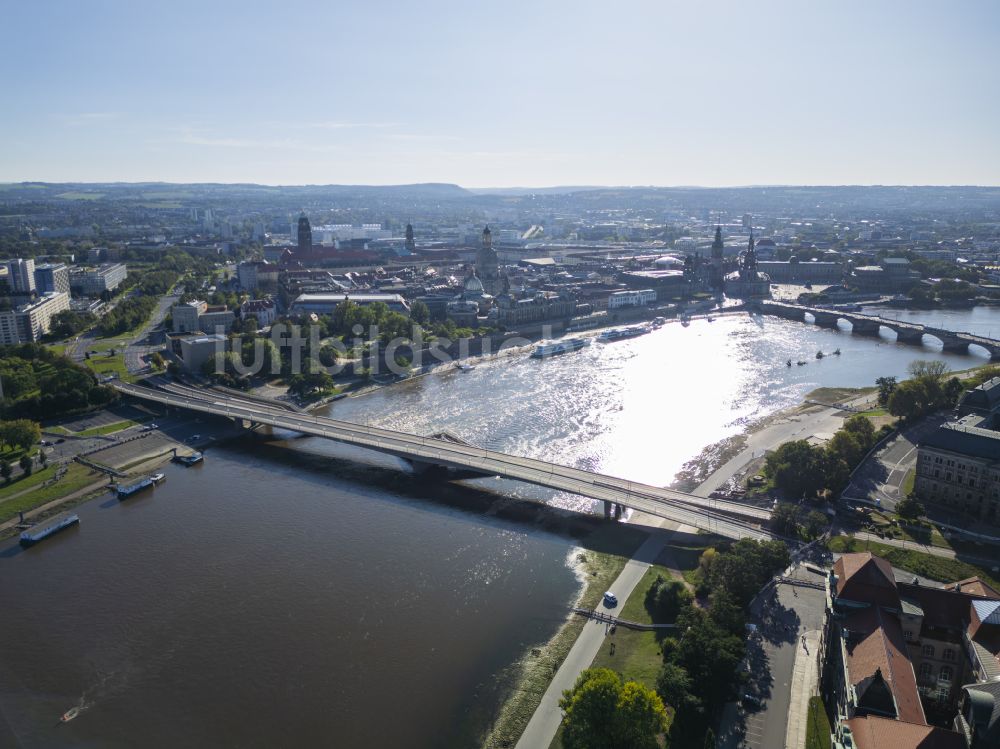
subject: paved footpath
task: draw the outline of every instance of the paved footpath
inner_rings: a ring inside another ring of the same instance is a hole
[[[572,688],[581,672],[591,666],[604,641],[604,625],[596,621],[586,625],[557,672],[516,745],[516,749],[548,749],[561,723],[562,715],[558,703],[564,690]],[[706,498],[709,493],[765,450],[792,439],[804,439],[819,432],[836,431],[848,413],[840,409],[829,407],[790,415],[748,436],[746,449],[714,472],[691,493]],[[626,565],[620,576],[609,588],[619,597],[619,605],[623,606],[650,565],[661,554],[669,540],[669,536],[658,529],[672,529],[677,533],[694,533],[696,529],[682,525],[676,528],[669,521],[639,516],[632,521],[656,527],[652,536],[644,542]]]
[[[516,749],[546,749],[551,743],[562,721],[562,714],[558,703],[564,691],[572,688],[581,672],[591,666],[605,639],[605,624],[597,621],[588,621],[555,675],[516,745]],[[667,543],[668,537],[661,533],[655,533],[644,542],[626,564],[624,569],[610,588],[619,597],[619,606],[623,605]]]
[[[785,749],[801,749],[806,746],[806,738],[808,726],[809,699],[815,694],[819,679],[818,659],[822,632],[812,629],[801,634],[805,643],[800,639],[795,656],[790,691],[791,697],[788,708],[788,718],[785,742]]]

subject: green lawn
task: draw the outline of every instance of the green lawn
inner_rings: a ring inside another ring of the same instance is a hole
[[[995,588],[1000,589],[1000,582],[987,570],[972,564],[955,559],[951,559],[875,542],[862,541],[849,536],[837,535],[827,542],[828,549],[835,552],[846,552],[869,551],[878,556],[885,558],[894,566],[937,581],[952,582],[971,577],[978,576]]]
[[[126,420],[104,425],[95,427],[75,433],[75,436],[82,437],[86,437],[106,435],[128,428],[137,424],[137,422],[130,420]]]
[[[915,469],[911,468],[904,478],[901,488],[901,492],[904,497],[908,496],[913,492],[915,483]]]
[[[587,621],[576,615],[569,618],[552,640],[528,654],[522,661],[520,673],[510,695],[502,706],[491,730],[482,744],[486,747],[513,747],[538,705],[554,674],[566,656]],[[597,606],[603,595],[620,573],[628,559],[645,539],[647,534],[637,530],[617,525],[602,525],[590,534],[575,560],[585,573],[585,587],[577,605],[590,608]]]
[[[821,697],[815,696],[810,698],[807,722],[807,728],[806,749],[831,749],[831,728]]]
[[[662,654],[657,631],[638,631],[619,626],[613,637],[608,639],[593,661],[592,667],[607,667],[621,674],[626,681],[637,681],[653,689],[662,664]],[[644,605],[645,594],[659,575],[668,580],[673,577],[665,567],[653,565],[647,571],[617,615],[622,619],[644,623],[654,623]],[[611,654],[610,645],[613,641],[615,645],[615,653]]]
[[[859,415],[870,417],[885,416],[890,415],[885,408],[874,408],[859,413]]]
[[[111,374],[117,374],[120,379],[126,382],[132,381],[125,364],[124,353],[118,353],[112,357],[101,355],[94,355],[84,363],[100,377]]]
[[[0,523],[17,517],[19,511],[27,511],[79,490],[91,484],[100,482],[105,478],[104,474],[77,463],[72,463],[68,468],[65,474],[58,482],[44,487],[39,485],[54,475],[54,468],[49,468],[38,472],[27,478],[0,489]],[[3,497],[22,491],[30,486],[39,486],[38,490],[30,491],[23,495],[5,501]]]
[[[26,477],[20,474],[21,477],[11,481],[11,483],[0,486],[0,502],[2,502],[11,496],[36,486],[42,483],[53,476],[55,471],[55,467],[49,467],[44,469],[34,471],[31,475]]]

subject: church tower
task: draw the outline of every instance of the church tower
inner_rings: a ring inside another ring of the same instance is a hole
[[[477,254],[475,266],[476,273],[487,293],[495,296],[503,291],[504,283],[500,276],[498,256],[492,245],[492,233],[487,225],[482,234],[482,242]]]
[[[757,261],[754,238],[751,229],[748,247],[744,254],[741,273],[746,275],[746,277],[752,279],[756,277],[757,271]]]
[[[308,217],[303,212],[298,219],[297,232],[297,255],[307,255],[311,254],[313,245],[311,227]]]
[[[721,226],[717,225],[715,232],[715,237],[711,247],[711,255],[712,259],[717,260],[723,259],[724,253],[724,246],[721,233]]]
[[[415,250],[415,238],[412,224],[408,223],[405,230],[405,248],[409,253],[413,253]]]

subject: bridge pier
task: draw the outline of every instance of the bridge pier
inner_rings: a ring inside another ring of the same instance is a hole
[[[880,333],[880,324],[876,322],[856,319],[851,319],[852,329],[852,333],[859,335],[870,337],[878,337]]]
[[[942,337],[944,351],[950,353],[964,354],[968,352],[968,342],[956,336]]]
[[[614,520],[620,520],[622,516],[623,512],[623,507],[619,504],[615,504],[614,509]]]
[[[920,346],[923,342],[923,337],[924,333],[922,329],[918,329],[907,327],[899,327],[895,328],[889,328],[895,331],[898,343],[902,343]]]
[[[610,520],[612,513],[612,504],[609,500],[604,500],[604,516],[606,520]]]
[[[839,315],[827,312],[813,311],[812,313],[814,317],[815,323],[818,327],[834,328],[838,328],[838,323]]]

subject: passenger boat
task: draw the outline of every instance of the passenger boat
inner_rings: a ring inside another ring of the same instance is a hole
[[[68,722],[74,719],[79,715],[81,711],[81,707],[74,707],[64,713],[60,718],[60,722]]]
[[[196,452],[190,455],[176,455],[172,460],[185,466],[191,466],[203,461],[203,454],[200,452]]]
[[[649,332],[650,328],[643,326],[630,326],[632,327],[610,329],[604,331],[598,336],[598,340],[602,342],[607,342],[639,336]]]
[[[79,515],[63,513],[41,522],[25,530],[20,534],[19,541],[22,546],[29,547],[71,526],[79,523]]]
[[[159,484],[160,482],[164,481],[166,477],[164,473],[159,472],[154,474],[150,477],[152,482],[155,484]]]
[[[539,344],[531,353],[531,358],[545,358],[582,349],[590,345],[590,339],[578,338],[571,338],[547,344]]]

